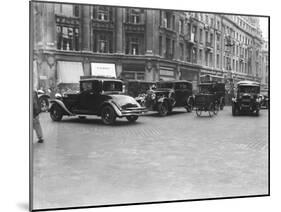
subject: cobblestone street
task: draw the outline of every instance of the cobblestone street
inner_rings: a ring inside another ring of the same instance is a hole
[[[159,117],[155,112],[139,118],[136,123],[131,124],[125,119],[119,119],[114,126],[104,126],[99,117],[92,116],[85,119],[78,119],[78,117],[64,117],[61,122],[52,122],[48,113],[41,114],[40,118],[44,133],[45,142],[41,144],[36,143],[36,137],[33,142],[34,172],[34,209],[128,203],[222,197],[267,194],[268,188],[268,110],[262,110],[259,117],[251,116],[243,116],[231,117],[231,107],[226,107],[216,117],[197,117],[195,113],[186,113],[184,108],[176,109],[172,114],[166,117]]]

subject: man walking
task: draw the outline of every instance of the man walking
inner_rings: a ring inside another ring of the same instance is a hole
[[[39,101],[38,95],[36,91],[34,91],[33,94],[33,128],[35,131],[38,139],[38,143],[43,143],[43,134],[39,119],[39,115],[41,111],[41,107]]]

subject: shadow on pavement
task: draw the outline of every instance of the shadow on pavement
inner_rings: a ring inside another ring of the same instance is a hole
[[[63,123],[74,123],[85,124],[94,125],[98,125],[106,127],[108,127],[113,126],[111,127],[118,126],[124,126],[137,125],[142,124],[141,121],[141,117],[135,122],[130,122],[125,118],[120,119],[117,118],[114,124],[110,125],[104,125],[101,119],[97,117],[97,118],[88,117],[82,118],[76,117],[74,118],[66,118],[61,120],[60,122]]]

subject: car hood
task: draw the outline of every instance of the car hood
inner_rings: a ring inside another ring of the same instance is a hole
[[[139,103],[132,97],[127,95],[119,94],[112,94],[107,96],[111,97],[112,101],[122,108],[125,109],[125,108],[140,107]]]

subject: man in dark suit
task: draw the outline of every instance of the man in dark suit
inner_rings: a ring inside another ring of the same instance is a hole
[[[38,95],[36,91],[34,91],[33,94],[33,129],[35,130],[38,140],[39,143],[43,143],[43,134],[39,119],[39,115],[41,112],[41,106],[39,100]]]

